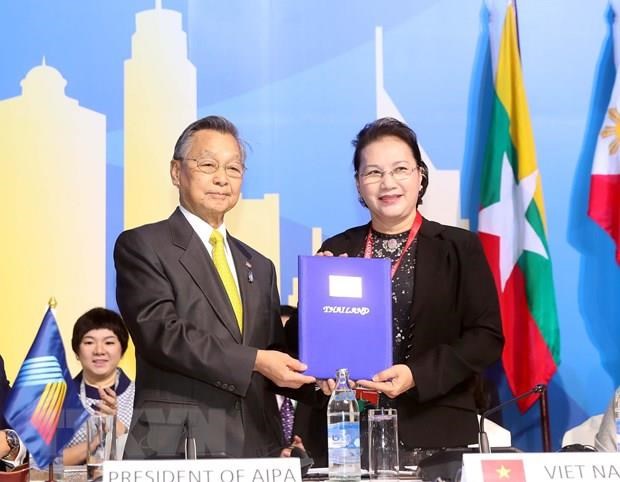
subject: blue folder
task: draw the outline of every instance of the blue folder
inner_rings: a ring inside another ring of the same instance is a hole
[[[299,256],[299,359],[308,365],[307,373],[320,379],[334,378],[337,369],[348,368],[351,380],[369,379],[375,374],[392,365],[392,315],[390,261],[386,259],[375,259],[317,256]]]

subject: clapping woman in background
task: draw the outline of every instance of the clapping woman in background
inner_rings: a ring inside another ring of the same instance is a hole
[[[98,414],[116,415],[116,433],[122,442],[126,436],[132,416],[135,386],[118,365],[127,348],[129,337],[128,332],[120,316],[115,312],[102,308],[94,308],[82,315],[74,325],[72,339],[72,348],[82,367],[82,371],[74,378],[82,403],[90,414]],[[84,423],[68,444],[63,453],[63,461],[65,465],[76,465],[86,462],[86,425]],[[122,455],[124,443],[117,443],[118,459]]]

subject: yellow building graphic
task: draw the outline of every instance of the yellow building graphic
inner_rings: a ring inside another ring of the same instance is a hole
[[[274,263],[278,280],[278,288],[280,284],[280,223],[279,194],[265,194],[263,199],[244,199],[240,197],[238,204],[226,215],[225,223],[228,231],[235,237],[243,241],[270,259]]]
[[[182,30],[182,17],[179,12],[161,8],[158,2],[155,9],[139,12],[136,16],[136,29],[131,42],[131,58],[125,61],[124,72],[124,200],[124,226],[128,228],[167,218],[177,204],[178,194],[170,182],[169,167],[175,142],[182,130],[197,117],[197,93],[196,70],[188,58],[186,33]]]
[[[105,305],[106,273],[106,116],[80,106],[78,101],[65,95],[66,81],[58,71],[43,62],[29,72],[21,82],[22,95],[0,101],[0,155],[7,171],[0,182],[0,214],[4,222],[3,235],[0,239],[0,286],[3,304],[0,348],[10,380],[14,379],[39,327],[50,297],[54,296],[58,302],[56,313],[66,350],[70,370],[75,375],[81,368],[71,351],[71,331],[76,318],[90,308]],[[182,129],[197,118],[197,90],[196,69],[188,59],[187,40],[180,13],[162,8],[158,0],[154,8],[136,14],[136,29],[131,40],[131,57],[124,63],[124,227],[128,228],[167,218],[178,203],[178,191],[170,182],[169,167],[174,145]],[[296,279],[281,286],[280,227],[280,194],[266,194],[260,199],[242,199],[226,218],[226,224],[232,235],[249,244],[274,262],[279,286],[287,294],[293,290],[288,302],[296,306]],[[133,344],[120,364],[132,379],[135,374]],[[314,228],[312,237],[313,253],[320,246],[321,230]]]
[[[33,340],[41,322],[51,295],[59,301],[56,313],[65,344],[72,373],[76,373],[80,366],[70,352],[71,329],[78,316],[88,309],[105,304],[105,253],[106,121],[103,115],[80,106],[77,100],[65,96],[66,81],[59,72],[44,62],[34,67],[21,82],[22,95],[0,101],[0,151],[4,172],[0,182],[0,216],[3,221],[3,234],[0,238],[0,291],[2,298],[2,335],[0,339],[0,350],[7,366],[7,374],[13,380]]]
[[[311,253],[308,253],[313,255],[317,253],[323,242],[322,228],[318,227],[313,227],[311,230]],[[299,289],[299,279],[297,276],[292,278],[291,285],[291,291],[287,298],[286,304],[293,307],[297,307],[298,303]],[[300,251],[299,255],[300,254],[305,254]]]

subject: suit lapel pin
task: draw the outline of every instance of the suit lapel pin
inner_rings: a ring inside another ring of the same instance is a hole
[[[250,262],[248,261],[247,260],[245,264],[248,269],[248,281],[249,283],[253,283],[254,279],[254,276],[252,270],[252,266]]]

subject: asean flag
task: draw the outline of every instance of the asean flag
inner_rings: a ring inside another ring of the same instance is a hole
[[[82,404],[68,369],[62,339],[51,306],[46,313],[32,345],[19,371],[14,384],[8,396],[4,417],[24,442],[36,464],[40,467],[44,467],[52,463],[57,454],[62,450],[86,419],[88,415]]]

